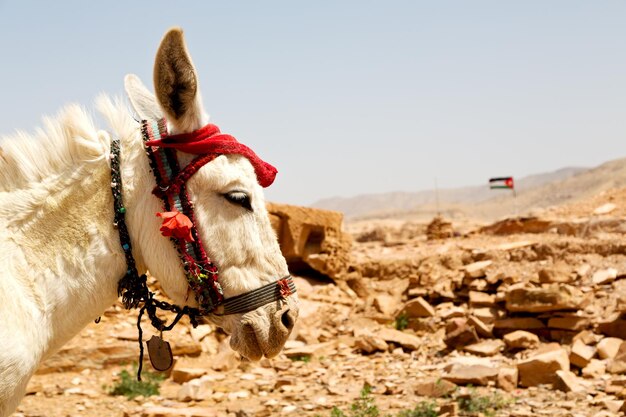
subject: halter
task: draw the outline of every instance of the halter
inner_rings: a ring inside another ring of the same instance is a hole
[[[216,309],[221,306],[223,310],[219,315],[242,314],[278,300],[283,300],[297,291],[292,278],[288,276],[243,294],[225,299],[218,280],[219,274],[217,266],[209,259],[197,229],[192,202],[187,192],[186,183],[200,168],[222,154],[239,154],[248,158],[253,165],[260,184],[265,187],[272,183],[276,172],[274,167],[264,162],[246,146],[236,141],[232,136],[222,134],[215,125],[210,125],[188,134],[168,136],[165,119],[155,121],[145,120],[141,122],[141,131],[145,149],[156,184],[153,193],[162,200],[165,212],[156,214],[164,219],[162,234],[169,237],[177,250],[190,288],[194,295],[199,308],[181,307],[157,300],[147,286],[145,273],[140,276],[135,265],[130,238],[125,221],[126,209],[123,205],[119,139],[113,139],[111,145],[111,186],[114,199],[114,227],[118,229],[127,264],[127,271],[118,283],[118,293],[127,309],[135,308],[143,303],[139,313],[137,326],[139,331],[140,358],[138,372],[139,380],[143,359],[141,317],[146,310],[153,327],[162,332],[171,330],[184,315],[188,315],[194,328],[198,325],[197,316],[216,314]],[[177,155],[176,149],[198,155],[185,167],[181,169]],[[176,312],[176,318],[168,325],[156,316],[156,309]]]

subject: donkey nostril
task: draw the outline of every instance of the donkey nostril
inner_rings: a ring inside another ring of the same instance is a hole
[[[293,327],[295,323],[294,319],[290,313],[290,312],[289,308],[282,314],[281,318],[281,322],[283,325],[287,330],[291,330]]]

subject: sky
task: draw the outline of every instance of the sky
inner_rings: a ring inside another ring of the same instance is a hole
[[[123,75],[135,72],[150,86],[154,55],[163,34],[171,26],[182,26],[198,75],[206,109],[222,131],[233,135],[279,169],[277,181],[265,192],[268,200],[306,205],[327,197],[431,189],[436,181],[441,188],[485,184],[490,176],[523,176],[571,166],[591,166],[626,156],[626,1],[533,0],[341,1],[152,1],[113,2],[0,0],[0,134],[37,128],[43,114],[55,115],[65,103],[77,102],[91,109],[99,92],[123,96]]]

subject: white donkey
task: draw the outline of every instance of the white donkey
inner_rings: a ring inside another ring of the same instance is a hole
[[[208,319],[232,334],[231,347],[251,360],[278,355],[290,333],[298,314],[297,300],[292,282],[280,287],[282,297],[269,297],[263,288],[278,287],[288,274],[287,264],[281,253],[266,210],[256,162],[249,156],[219,151],[184,184],[193,210],[194,236],[168,239],[161,235],[164,226],[155,214],[164,211],[164,202],[153,193],[155,181],[141,136],[141,129],[124,104],[101,96],[97,106],[111,124],[111,134],[96,129],[86,112],[76,105],[66,107],[57,119],[45,119],[45,128],[32,137],[22,133],[0,139],[0,417],[6,417],[15,410],[30,378],[42,362],[116,301],[120,278],[127,276],[136,279],[147,270],[158,279],[163,289],[177,305],[199,308],[206,299],[194,292],[187,262],[181,263],[180,249],[200,241],[219,272],[219,278],[210,289],[212,298],[235,299],[233,314],[223,314],[224,305],[209,309]],[[154,74],[156,99],[134,75],[126,76],[126,89],[136,113],[143,119],[167,118],[167,126],[174,139],[206,128],[208,117],[203,110],[194,67],[186,49],[181,29],[174,28],[164,36],[156,57]],[[122,187],[111,180],[111,169],[116,156],[111,149],[112,138],[119,139],[118,175]],[[202,156],[174,150],[181,168]],[[127,243],[113,223],[118,220],[121,212],[129,237]],[[215,274],[205,273],[194,277],[210,281]],[[256,295],[264,299],[262,307],[250,300]],[[124,205],[111,195],[116,186]],[[129,263],[129,254],[136,264],[137,275]],[[183,246],[175,247],[170,240],[183,242]]]

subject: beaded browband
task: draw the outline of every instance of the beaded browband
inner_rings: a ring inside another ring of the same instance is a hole
[[[119,138],[111,141],[111,184],[114,200],[114,226],[118,229],[127,264],[127,271],[118,284],[118,291],[126,308],[136,308],[143,302],[138,319],[140,355],[143,355],[140,320],[145,309],[155,329],[162,331],[171,330],[183,315],[188,315],[193,326],[197,325],[197,316],[217,313],[217,307],[222,306],[222,315],[246,313],[271,302],[285,298],[296,292],[292,278],[288,276],[246,293],[225,300],[218,279],[218,269],[206,253],[197,229],[192,203],[187,192],[186,183],[195,172],[221,154],[240,154],[249,159],[255,169],[259,183],[265,187],[272,183],[276,174],[276,169],[263,161],[246,146],[238,142],[231,136],[222,134],[216,126],[210,125],[189,134],[168,136],[165,119],[157,121],[141,121],[141,130],[146,152],[156,183],[153,193],[162,200],[165,212],[156,214],[163,218],[162,234],[169,237],[176,247],[183,266],[186,278],[198,304],[198,308],[182,307],[156,300],[153,293],[148,290],[145,274],[140,276],[136,268],[129,234],[125,221],[126,209],[123,204]],[[176,312],[176,318],[168,325],[156,316],[156,308]],[[188,165],[181,169],[177,156],[177,150],[198,155]]]

